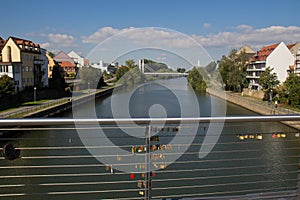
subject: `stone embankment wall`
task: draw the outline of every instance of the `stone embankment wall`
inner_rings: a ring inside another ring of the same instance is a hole
[[[241,93],[223,92],[222,93],[215,90],[209,89],[207,89],[207,93],[208,93],[214,96],[227,100],[227,101],[243,107],[259,114],[264,115],[299,115],[300,113],[287,109],[279,107],[275,107],[275,105],[271,104],[272,105],[268,105],[268,103],[261,100],[252,98],[253,97],[248,97],[242,96],[242,94]],[[300,130],[300,122],[298,121],[290,121],[286,122],[281,122],[292,127],[296,129]]]

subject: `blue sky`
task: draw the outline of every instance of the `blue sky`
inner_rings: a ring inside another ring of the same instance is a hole
[[[1,23],[0,36],[4,38],[15,36],[32,40],[48,50],[56,52],[63,50],[67,52],[74,50],[85,56],[99,43],[114,34],[119,33],[132,27],[136,28],[149,27],[161,27],[178,31],[191,37],[201,44],[214,59],[219,59],[223,54],[227,54],[233,48],[237,48],[244,44],[248,44],[256,50],[262,46],[282,41],[289,43],[300,41],[300,21],[298,17],[300,5],[300,1],[296,0],[277,1],[261,0],[244,1],[238,0],[180,0],[153,0],[149,1],[137,0],[98,0],[76,1],[57,0],[45,1],[30,0],[26,1],[10,0],[1,2]],[[160,35],[156,35],[158,40],[163,40]],[[149,35],[155,36],[155,33]]]

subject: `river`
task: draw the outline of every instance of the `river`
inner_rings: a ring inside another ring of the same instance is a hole
[[[150,141],[160,149],[153,149],[150,168],[153,173],[151,194],[153,198],[182,197],[224,196],[266,192],[295,189],[297,184],[297,175],[300,140],[295,137],[295,130],[280,123],[253,122],[249,123],[208,124],[192,125],[177,124],[168,126],[152,126],[151,135],[156,135],[158,141]],[[138,152],[131,152],[133,147],[139,147],[145,144],[145,127],[141,126],[128,127],[119,125],[101,127],[103,134],[99,137],[92,134],[97,127],[78,127],[76,132],[73,127],[47,127],[53,130],[43,130],[38,127],[34,130],[28,130],[18,131],[18,137],[8,139],[2,142],[11,143],[20,148],[22,158],[12,161],[2,160],[0,169],[1,199],[90,199],[121,198],[136,199],[140,198],[138,185],[139,181],[144,179],[142,172],[146,166],[140,163],[138,158],[136,163],[132,163],[131,157],[140,157]],[[175,78],[177,79],[160,80],[149,83],[132,91],[128,90],[116,91],[113,95],[88,103],[59,117],[117,118],[166,117],[181,117],[218,116],[234,116],[257,115],[248,110],[208,95],[194,93],[188,86],[185,78]],[[122,153],[107,148],[102,143],[107,137],[112,145]],[[205,145],[211,146],[211,151],[199,153]],[[204,145],[206,136],[216,139],[216,145],[213,139]],[[104,159],[113,154],[114,162]],[[243,136],[243,141],[236,136]],[[278,137],[273,132],[279,133]],[[126,168],[119,168],[126,165]]]

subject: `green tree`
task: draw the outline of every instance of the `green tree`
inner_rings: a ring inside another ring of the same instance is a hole
[[[126,60],[125,63],[128,68],[132,69],[138,66],[133,59],[128,59],[130,60]]]
[[[121,84],[128,87],[132,87],[139,84],[146,82],[146,79],[143,73],[142,74],[138,68],[134,68],[127,71],[127,72],[120,77],[119,82]]]
[[[186,69],[184,68],[177,68],[177,70],[176,71],[180,73],[184,73]]]
[[[53,65],[52,76],[49,80],[49,88],[54,89],[59,92],[61,92],[65,91],[66,85],[66,83],[64,77],[64,72],[62,68],[57,65],[55,65],[54,67]]]
[[[280,90],[279,94],[281,101],[284,101],[288,103],[288,104],[299,108],[300,106],[300,77],[296,75],[298,74],[292,73],[291,73],[284,83],[282,89],[283,90]]]
[[[122,66],[118,68],[116,72],[116,76],[115,74],[117,80],[119,80],[123,76],[130,70],[129,67],[125,66]]]
[[[279,84],[280,83],[277,77],[276,73],[272,73],[273,69],[274,68],[267,67],[265,71],[260,74],[259,83],[261,86],[263,90],[266,94],[271,92],[271,90],[274,90]]]
[[[4,76],[0,77],[0,94],[13,94],[14,92],[14,83],[11,78],[7,75],[2,75]]]
[[[189,73],[188,77],[187,77],[189,85],[196,91],[203,92],[205,92],[207,86],[205,81],[204,81],[202,76],[201,75],[199,71],[201,69],[194,67]]]
[[[219,62],[219,66],[218,70],[222,78],[225,85],[225,90],[239,91],[243,88],[247,87],[248,85],[246,78],[246,69],[247,57],[245,52],[243,52],[237,53],[237,50],[232,50],[229,55],[230,56],[222,56],[221,60]]]
[[[54,59],[55,55],[54,53],[49,51],[48,54],[52,59],[53,57]]]
[[[84,88],[97,89],[101,87],[106,85],[106,83],[104,81],[101,70],[91,67],[84,67],[79,70],[79,76],[81,80],[81,87]]]

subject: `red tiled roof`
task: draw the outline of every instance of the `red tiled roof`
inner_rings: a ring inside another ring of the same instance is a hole
[[[76,66],[72,63],[67,61],[61,61],[63,62],[59,62],[59,66],[64,67],[74,67]]]
[[[265,61],[267,58],[279,44],[277,44],[279,43],[268,46],[263,47],[261,50],[257,51],[256,55],[253,56],[251,60],[252,61]]]
[[[25,48],[23,49],[20,48],[19,45],[29,46],[36,47],[34,48],[33,49],[34,52],[38,52],[39,54],[39,50],[34,49],[37,48],[41,47],[40,46],[40,45],[29,40],[18,38],[10,36],[12,37],[9,37],[13,40],[22,51],[28,51],[30,52],[31,50]]]

